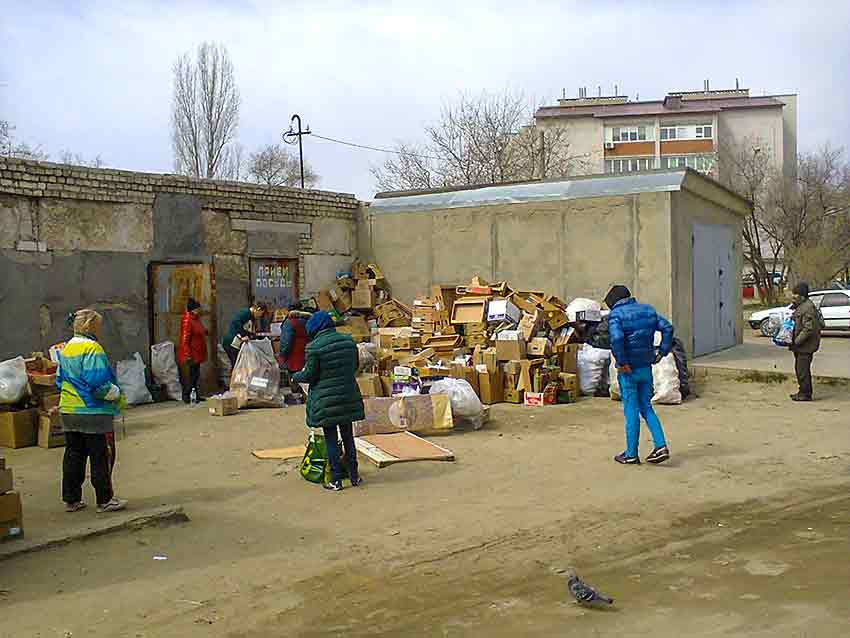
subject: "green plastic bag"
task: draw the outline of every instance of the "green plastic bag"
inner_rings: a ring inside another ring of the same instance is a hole
[[[318,484],[331,482],[331,471],[328,459],[327,447],[325,438],[323,434],[311,431],[309,435],[304,457],[301,462],[300,471],[303,478],[309,482]],[[348,477],[347,465],[341,457],[341,465],[343,472],[343,479]]]

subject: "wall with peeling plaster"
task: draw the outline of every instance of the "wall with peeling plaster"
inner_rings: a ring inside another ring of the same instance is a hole
[[[348,267],[357,255],[356,216],[361,204],[350,194],[283,188],[268,188],[249,184],[71,166],[0,158],[0,345],[0,359],[42,350],[67,337],[66,315],[81,307],[94,307],[105,315],[104,344],[114,361],[140,352],[148,359],[150,323],[148,269],[155,262],[210,263],[214,268],[218,326],[226,326],[234,312],[250,303],[249,257],[298,258],[301,296],[312,294],[331,283],[337,270]]]

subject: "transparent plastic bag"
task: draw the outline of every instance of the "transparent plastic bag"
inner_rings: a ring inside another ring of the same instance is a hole
[[[611,399],[617,401],[621,401],[621,394],[619,384],[619,379],[616,361],[612,354],[609,370],[609,394]]]
[[[26,366],[24,359],[20,356],[0,363],[0,403],[5,404],[11,404],[16,403],[26,396],[28,392],[28,378]]]
[[[248,341],[242,345],[230,379],[230,390],[237,398],[240,408],[247,407],[284,407],[284,398],[280,388],[280,370],[272,349],[271,342],[267,339]]]
[[[151,346],[151,373],[155,383],[161,385],[165,385],[167,395],[171,400],[178,401],[182,400],[182,387],[180,381],[178,368],[175,353],[175,346],[170,340]]]
[[[148,403],[152,403],[153,399],[147,387],[145,373],[145,365],[140,353],[135,352],[132,359],[117,362],[116,368],[116,374],[118,385],[125,397],[128,405],[138,405]]]
[[[377,348],[373,343],[358,343],[357,345],[359,362],[358,372],[369,372],[374,370],[376,363],[374,353]]]
[[[456,426],[466,424],[470,425],[475,430],[481,429],[484,422],[484,407],[469,382],[463,379],[446,378],[431,384],[430,395],[445,394],[449,396],[452,414]]]

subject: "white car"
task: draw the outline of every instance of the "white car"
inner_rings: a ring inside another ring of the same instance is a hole
[[[811,292],[809,297],[822,314],[827,330],[835,330],[850,331],[850,290],[839,290],[823,290]],[[765,330],[770,314],[780,314],[790,312],[790,306],[783,306],[753,313],[749,319],[749,324],[752,329],[762,331],[762,334],[766,334]]]

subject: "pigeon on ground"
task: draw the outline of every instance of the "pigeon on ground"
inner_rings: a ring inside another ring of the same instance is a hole
[[[571,594],[579,604],[591,606],[608,606],[613,604],[614,600],[596,591],[580,579],[574,570],[570,569],[559,570],[560,574],[568,578],[568,588]]]

